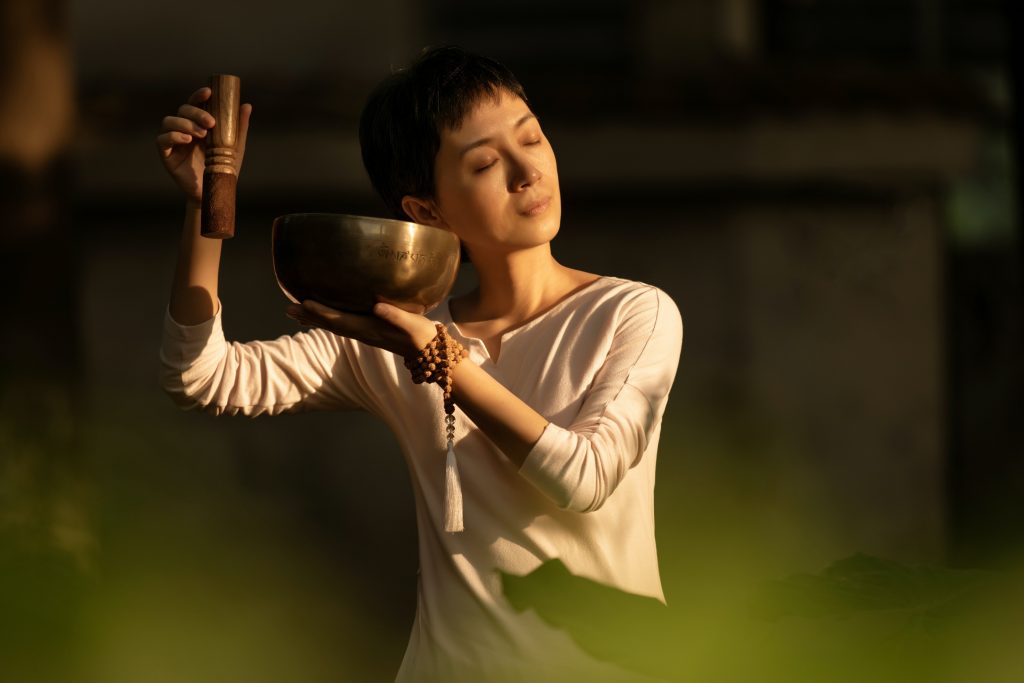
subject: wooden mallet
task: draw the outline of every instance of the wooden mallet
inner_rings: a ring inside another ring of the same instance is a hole
[[[201,234],[209,238],[226,239],[234,236],[237,177],[236,161],[240,112],[240,78],[233,75],[215,74],[210,77],[209,86],[213,92],[203,108],[215,118],[215,124],[205,139],[205,164],[201,210]]]

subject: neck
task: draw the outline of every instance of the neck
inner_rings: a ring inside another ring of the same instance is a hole
[[[503,253],[471,253],[471,259],[478,276],[478,288],[467,295],[467,305],[466,316],[474,321],[499,320],[512,324],[528,318],[563,295],[568,281],[568,269],[557,262],[551,254],[549,242],[532,248]]]

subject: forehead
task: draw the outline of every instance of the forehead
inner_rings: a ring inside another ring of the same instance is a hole
[[[512,128],[517,120],[530,111],[529,107],[520,97],[502,90],[495,97],[487,93],[480,96],[467,110],[458,128],[441,130],[441,146],[471,142],[482,136],[499,131],[504,128]]]

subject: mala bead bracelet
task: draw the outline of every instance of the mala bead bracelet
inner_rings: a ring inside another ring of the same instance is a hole
[[[414,383],[439,383],[444,391],[444,404],[447,444],[445,502],[445,530],[449,532],[463,531],[462,497],[458,471],[454,451],[454,438],[455,426],[454,403],[451,397],[452,391],[452,382],[451,371],[459,362],[468,356],[468,352],[462,344],[450,336],[446,326],[438,321],[435,325],[437,331],[436,336],[415,355],[406,357],[403,364],[411,371]]]
[[[450,336],[446,326],[438,321],[435,325],[437,332],[435,337],[420,350],[417,355],[405,357],[405,366],[412,371],[414,382],[418,384],[424,382],[443,382],[446,388],[446,394],[450,392],[450,378],[447,371],[469,354],[462,344]]]

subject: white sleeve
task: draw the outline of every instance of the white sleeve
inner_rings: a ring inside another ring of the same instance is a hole
[[[183,326],[171,317],[169,307],[165,314],[160,355],[160,386],[183,409],[197,408],[206,413],[253,416],[316,410],[373,411],[376,399],[361,368],[376,349],[354,340],[316,328],[268,341],[230,342],[225,340],[222,325],[222,306],[218,298],[215,317],[195,325]]]
[[[681,356],[683,336],[682,318],[674,301],[661,289],[651,286],[623,305],[609,351],[584,399],[579,413],[569,426],[561,426],[549,422],[524,461],[518,472],[563,509],[585,512],[599,509],[630,470],[642,458],[654,429],[661,421]]]

